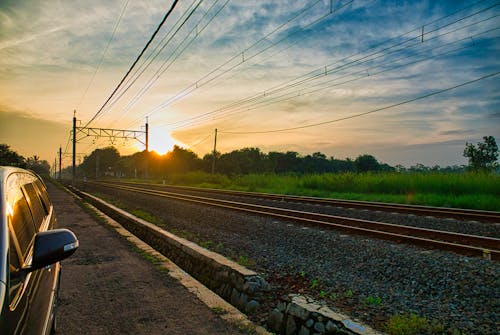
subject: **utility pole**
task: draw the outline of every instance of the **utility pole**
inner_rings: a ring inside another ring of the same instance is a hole
[[[148,117],[146,117],[145,132],[145,147],[146,151],[145,162],[145,179],[148,179],[148,173],[149,149],[149,132]]]
[[[73,150],[72,159],[72,183],[73,187],[75,185],[76,177],[76,120],[76,110],[74,110],[73,125],[73,141],[72,146]]]
[[[62,149],[60,146],[59,151],[59,178],[57,179],[61,180],[62,176]]]
[[[146,117],[145,132],[145,148],[148,153],[149,150],[149,132],[148,117]]]
[[[215,174],[216,158],[216,154],[217,134],[217,128],[215,128],[214,145],[213,153],[212,168],[212,174]]]

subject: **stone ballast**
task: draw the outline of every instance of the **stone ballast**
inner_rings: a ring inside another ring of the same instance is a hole
[[[72,190],[110,217],[117,221],[132,233],[150,245],[155,249],[173,261],[184,270],[241,311],[247,314],[252,314],[258,310],[262,296],[272,289],[270,285],[260,276],[255,272],[236,263],[219,254],[206,249],[190,241],[175,235],[151,223],[137,217],[90,194],[74,189]],[[309,298],[298,295],[292,295],[282,299],[269,315],[267,321],[267,327],[276,334],[299,335],[327,334],[360,335],[373,335],[380,334],[372,329],[352,321],[342,314],[336,313]]]

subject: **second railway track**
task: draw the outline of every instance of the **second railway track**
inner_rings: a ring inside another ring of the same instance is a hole
[[[405,214],[410,214],[422,216],[429,216],[483,222],[496,223],[500,224],[500,212],[468,209],[412,205],[351,200],[324,198],[304,196],[239,191],[181,186],[164,185],[128,182],[112,182],[113,184],[135,186],[151,188],[178,193],[192,192],[218,195],[239,196],[249,198],[256,198],[272,200],[277,200],[290,202],[342,207],[376,211],[393,212]],[[109,181],[105,184],[111,184]]]
[[[245,212],[260,215],[270,216],[279,219],[300,222],[306,224],[346,231],[352,233],[365,235],[432,248],[447,250],[471,256],[487,257],[496,260],[500,259],[500,239],[489,237],[458,233],[372,221],[289,209],[225,200],[180,193],[171,191],[179,188],[173,187],[158,189],[158,186],[153,188],[149,185],[130,183],[122,183],[100,182],[107,187],[156,196],[164,197]],[[234,195],[243,195],[247,196],[247,192],[222,192]],[[426,215],[431,215],[430,209],[426,208]],[[316,198],[307,198],[309,201]],[[291,197],[296,200],[299,197]],[[369,204],[374,206],[374,202]]]

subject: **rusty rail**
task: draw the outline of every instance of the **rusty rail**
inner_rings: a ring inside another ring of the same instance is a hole
[[[500,212],[455,208],[426,206],[375,202],[314,197],[264,193],[237,191],[206,188],[200,188],[181,186],[164,185],[143,183],[127,182],[108,182],[106,184],[114,183],[115,184],[141,186],[163,190],[177,191],[186,192],[184,191],[237,196],[277,200],[301,203],[313,204],[379,211],[392,212],[425,216],[452,218],[459,220],[467,220],[500,224]]]
[[[268,216],[284,220],[299,222],[303,224],[315,225],[323,228],[327,227],[356,234],[367,235],[388,240],[418,245],[429,248],[447,250],[466,255],[483,257],[495,260],[500,259],[500,239],[495,238],[429,229],[393,224],[322,214],[252,204],[177,193],[160,190],[153,190],[138,186],[120,185],[116,183],[101,183],[107,187],[156,196],[186,201],[259,215]]]

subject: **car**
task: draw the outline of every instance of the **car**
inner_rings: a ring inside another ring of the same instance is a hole
[[[55,332],[56,322],[55,313],[57,305],[57,296],[59,287],[61,268],[60,261],[74,253],[80,244],[74,233],[67,229],[55,229],[56,219],[53,206],[48,196],[46,186],[40,177],[33,172],[15,167],[0,167],[0,310],[0,334],[49,334]]]

